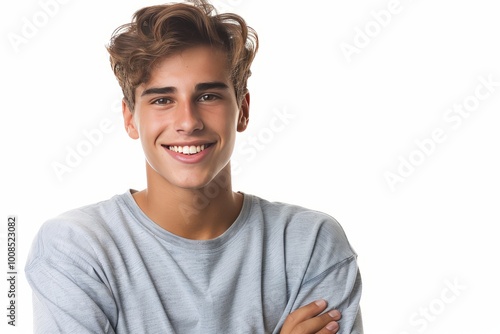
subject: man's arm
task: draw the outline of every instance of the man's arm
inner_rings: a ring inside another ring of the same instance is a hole
[[[75,240],[75,235],[64,232],[65,228],[58,224],[52,224],[42,228],[34,241],[25,270],[28,281],[33,291],[34,333],[115,333],[112,323],[116,324],[118,310],[111,291],[104,282],[105,278],[96,261],[91,257],[93,250],[80,235],[80,240]]]
[[[327,310],[337,309],[342,314],[342,318],[338,322],[340,328],[338,334],[363,334],[363,329],[361,316],[360,303],[361,291],[362,287],[360,274],[357,266],[355,256],[345,261],[337,266],[319,275],[302,286],[295,300],[293,309],[305,304],[312,300],[322,298],[329,302]]]
[[[361,278],[357,262],[357,255],[351,247],[341,226],[330,216],[311,211],[296,215],[292,221],[288,224],[286,234],[286,271],[289,297],[287,306],[279,326],[284,325],[284,320],[294,311],[316,300],[324,299],[328,303],[327,312],[336,309],[342,314],[342,319],[338,321],[339,327],[338,334],[362,334],[363,330],[360,307],[360,302],[362,287]]]

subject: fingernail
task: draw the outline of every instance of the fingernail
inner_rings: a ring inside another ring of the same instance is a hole
[[[337,318],[340,314],[341,313],[337,310],[333,310],[327,313],[333,318]]]
[[[326,301],[324,300],[319,300],[315,301],[315,304],[319,307],[325,307],[326,305]]]
[[[338,329],[338,323],[336,322],[331,322],[326,325],[326,329],[332,331]]]

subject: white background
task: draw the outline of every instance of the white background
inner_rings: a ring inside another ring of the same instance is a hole
[[[252,96],[250,129],[239,137],[235,157],[240,166],[234,178],[235,189],[273,200],[290,202],[327,212],[339,220],[358,254],[364,282],[362,305],[366,334],[465,333],[498,334],[499,297],[498,242],[500,167],[499,150],[500,54],[498,9],[493,0],[432,1],[428,0],[374,1],[275,1],[215,0],[216,7],[241,14],[259,33],[261,45],[249,84]],[[32,239],[43,221],[66,210],[108,198],[127,189],[144,187],[144,162],[140,145],[125,136],[117,107],[121,96],[104,48],[114,28],[128,21],[134,11],[154,1],[62,1],[46,15],[41,1],[3,1],[0,7],[1,40],[1,197],[0,216],[2,220],[0,268],[6,276],[6,216],[18,215],[18,293],[17,328],[6,326],[7,286],[5,278],[0,285],[1,333],[31,333],[31,292],[22,272]],[[52,166],[56,161],[64,165],[68,152],[87,140],[83,132],[98,129],[101,121],[111,121],[112,127],[85,157],[59,179]],[[480,102],[461,123],[444,118],[455,104]],[[446,139],[427,147],[426,156],[415,142],[427,142],[436,130]],[[481,78],[493,80],[497,86],[478,88],[487,98],[473,100]],[[395,173],[407,171],[392,188],[386,178],[387,172]],[[278,130],[270,130],[278,113],[289,115]],[[341,45],[360,46],[350,57],[342,52]],[[413,161],[413,167],[401,167],[401,159]],[[13,36],[25,38],[21,44],[12,43]],[[36,32],[25,27],[29,23],[38,25]],[[381,15],[390,6],[392,17]]]

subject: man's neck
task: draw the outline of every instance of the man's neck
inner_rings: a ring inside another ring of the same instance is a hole
[[[148,173],[148,185],[147,189],[133,194],[134,199],[143,212],[153,221],[161,227],[172,233],[185,238],[201,240],[212,239],[224,233],[232,224],[240,213],[243,202],[243,195],[232,191],[230,176],[225,175],[223,187],[217,178],[204,188],[200,189],[183,189],[172,186],[165,186],[164,182],[159,182]]]

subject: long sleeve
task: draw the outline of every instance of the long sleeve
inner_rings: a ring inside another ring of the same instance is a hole
[[[34,241],[25,270],[27,278],[33,290],[34,328],[34,333],[80,333],[104,333],[108,334],[115,333],[111,322],[116,322],[118,311],[111,291],[105,283],[106,279],[93,255],[93,250],[82,235],[70,230],[61,223],[52,222],[42,228]]]
[[[327,310],[338,309],[342,314],[342,318],[339,323],[340,327],[339,334],[362,334],[363,330],[360,306],[362,287],[360,272],[357,263],[357,255],[351,247],[343,230],[336,220],[327,215],[314,212],[304,212],[295,216],[293,220],[289,222],[286,232],[285,256],[286,260],[286,272],[289,297],[285,312],[280,320],[279,329],[289,313],[315,300],[324,299],[328,302]]]
[[[360,302],[362,286],[360,273],[356,263],[356,258],[353,256],[321,273],[316,277],[305,282],[302,286],[296,297],[293,309],[295,309],[317,299],[324,299],[328,301],[329,309],[338,309],[342,314],[342,318],[339,323],[340,327],[339,334],[362,334],[363,330],[361,317]]]

